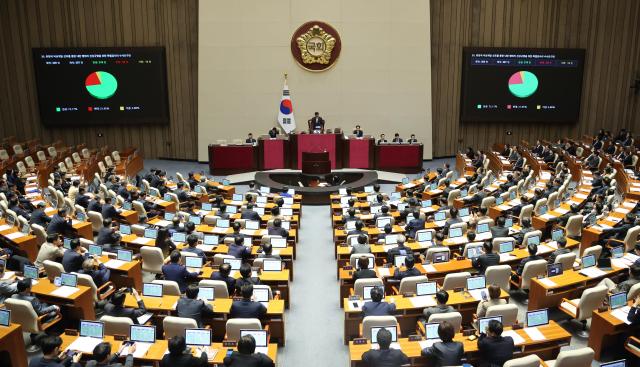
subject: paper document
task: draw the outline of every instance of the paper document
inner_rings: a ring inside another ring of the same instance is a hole
[[[509,261],[515,258],[515,256],[510,254],[511,253],[504,253],[499,255],[500,257],[500,262],[504,262]]]
[[[415,187],[416,185],[412,183],[407,183],[409,184],[405,184],[404,187],[405,189],[406,187],[406,189]]]
[[[67,350],[79,351],[83,353],[92,354],[95,347],[102,342],[104,342],[102,338],[83,337],[79,337],[67,347]]]
[[[569,209],[563,208],[557,207],[559,208],[554,209],[554,211],[562,215],[563,215],[569,212]]]
[[[196,248],[198,248],[206,252],[214,251],[213,250],[215,246],[216,245],[208,245],[200,244],[202,245],[197,245]]]
[[[112,259],[108,261],[103,264],[108,268],[118,269],[119,268],[127,262],[115,259]]]
[[[549,287],[554,287],[558,285],[555,282],[548,278],[542,278],[537,280],[545,286],[551,288]]]
[[[482,294],[483,290],[488,296],[487,290],[483,288],[484,289],[476,289],[468,291],[475,300],[481,301],[482,299]]]
[[[540,216],[540,217],[548,220],[555,219],[556,217],[556,216],[552,214],[547,213]]]
[[[430,296],[417,296],[409,298],[410,301],[412,305],[416,308],[418,308],[431,307],[436,305],[436,301],[435,301],[434,297],[429,295]]]
[[[14,232],[6,235],[4,236],[7,237],[9,239],[15,239],[27,236],[24,233],[20,232]]]
[[[545,244],[541,244],[538,248],[538,254],[545,254],[550,253],[554,251],[554,248],[553,248],[549,246],[548,247],[546,243]]]
[[[433,346],[436,342],[440,342],[442,340],[438,339],[432,339],[428,340],[423,340],[419,342],[420,348],[423,349]]]
[[[153,315],[154,314],[149,312],[137,318],[138,323],[142,325],[143,325],[148,321],[150,320]]]
[[[582,269],[579,273],[590,278],[595,278],[600,277],[606,275],[606,272],[594,266],[586,269]]]
[[[15,276],[15,272],[13,271],[7,271],[3,273],[2,276],[1,280],[6,280],[11,279]]]
[[[152,240],[144,237],[137,237],[136,239],[132,241],[134,243],[144,245],[151,241]]]
[[[249,236],[253,236],[255,231],[256,230],[252,230],[242,229],[240,230],[240,234],[241,234]]]
[[[557,242],[555,241],[551,241],[546,243],[545,242],[545,246],[547,246],[555,250],[556,249],[558,248]]]
[[[630,307],[629,306],[626,306],[619,308],[612,311],[610,314],[626,324],[630,324],[630,323],[627,318],[628,318],[628,313],[630,309]]]
[[[582,193],[577,193],[576,192],[575,197],[582,199],[585,199],[589,196]]]
[[[622,258],[617,258],[619,259],[611,259],[611,263],[613,267],[620,268],[628,268],[629,266],[629,265],[626,259]]]
[[[516,346],[523,344],[525,341],[525,339],[513,330],[507,330],[502,332],[502,337],[509,336],[513,339],[515,347]]]
[[[389,268],[379,267],[378,269],[377,267],[378,275],[381,277],[388,277],[391,275],[390,270]]]
[[[5,225],[0,225],[0,231],[4,231],[12,228],[12,226],[4,224]]]
[[[423,265],[423,267],[427,273],[432,273],[437,272],[437,270],[434,265],[430,264],[426,265]]]
[[[398,245],[396,244],[385,245],[387,244],[383,245],[383,248],[385,252],[387,252],[392,249],[398,247]]]
[[[73,287],[66,286],[62,286],[49,293],[51,294],[50,295],[59,297],[64,298],[68,297],[76,292],[80,289]]]
[[[158,220],[158,221],[154,223],[154,225],[159,226],[165,227],[171,224],[173,222],[166,220]]]
[[[390,349],[394,349],[401,350],[400,344],[396,342],[392,342],[389,347]],[[379,346],[376,342],[375,344],[371,344],[371,348],[372,350],[376,350],[379,349]]]
[[[523,329],[532,340],[537,341],[543,340],[547,339],[545,337],[540,331],[537,327],[529,327]]]

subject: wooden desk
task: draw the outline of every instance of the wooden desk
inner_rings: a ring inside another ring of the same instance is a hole
[[[39,250],[39,246],[37,242],[37,238],[33,235],[22,235],[16,238],[8,238],[16,235],[9,235],[15,233],[20,233],[19,228],[14,226],[14,227],[0,231],[0,236],[12,247],[18,250],[19,254],[27,257],[31,262],[35,262]],[[6,225],[6,221],[3,218],[0,222],[0,226]]]
[[[262,283],[270,286],[272,290],[280,292],[280,298],[285,302],[285,306],[288,310],[290,303],[290,298],[291,300],[289,283],[290,273],[289,269],[284,269],[280,271],[263,271],[258,273],[258,277]],[[218,271],[210,267],[203,267],[203,272],[199,277],[202,279],[209,279],[213,273]],[[232,277],[238,279],[242,276],[240,274],[237,270]],[[232,294],[232,289],[228,291]]]
[[[143,284],[142,279],[142,262],[139,260],[134,260],[130,262],[127,262],[116,268],[108,264],[109,257],[104,255],[100,257],[100,261],[105,264],[105,266],[111,270],[111,275],[110,280],[114,282],[118,288],[125,287],[133,287],[137,289],[142,289]]]
[[[549,325],[538,327],[539,331],[545,336],[545,340],[541,341],[533,341],[522,329],[514,331],[524,339],[523,344],[517,346],[513,358],[517,358],[532,354],[536,354],[540,356],[551,356],[547,359],[555,358],[559,352],[561,347],[569,344],[571,339],[571,335],[554,321],[550,321]],[[417,341],[410,341],[406,338],[400,338],[399,343],[403,352],[409,357],[411,366],[428,366],[426,358],[421,357],[422,349]],[[453,339],[456,341],[462,342],[464,347],[465,355],[469,363],[475,364],[479,361],[479,357],[477,345],[477,340],[471,341],[460,333],[457,333]],[[350,364],[352,367],[363,366],[362,361],[362,354],[372,348],[370,344],[355,345],[350,341],[349,346]],[[505,327],[505,331],[511,329]]]
[[[12,367],[27,367],[27,358],[21,325],[13,323],[11,323],[8,327],[0,326],[0,350],[5,351],[9,351],[10,362]]]
[[[38,284],[32,286],[31,291],[43,302],[54,304],[65,308],[69,308],[71,318],[75,320],[79,320],[83,319],[88,320],[95,320],[94,300],[91,288],[79,285],[77,291],[73,294],[67,297],[59,297],[50,293],[58,288],[46,278],[38,278]],[[62,310],[63,314],[67,317],[65,310]]]
[[[600,312],[595,310],[592,316],[588,342],[588,346],[594,350],[594,359],[600,360],[604,349],[613,345],[622,345],[627,333],[640,328],[640,325],[628,325],[611,314],[611,311]],[[628,305],[632,305],[633,301],[629,300]]]

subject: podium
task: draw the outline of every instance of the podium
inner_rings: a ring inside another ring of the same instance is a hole
[[[287,154],[289,147],[289,141],[286,135],[279,135],[275,138],[271,138],[268,136],[263,136],[259,137],[258,142],[259,168],[264,170],[288,168],[288,159]]]
[[[329,158],[329,152],[302,152],[302,174],[316,174],[320,175],[329,174],[331,171],[331,162]]]
[[[369,135],[364,136],[359,138],[354,135],[345,136],[344,147],[344,166],[351,168],[370,169],[374,167],[374,153],[373,155],[375,139]]]
[[[302,168],[302,154],[305,152],[327,152],[329,155],[329,160],[331,165],[331,169],[338,169],[342,168],[343,159],[342,157],[343,149],[342,145],[343,141],[342,134],[331,133],[319,134],[296,133],[290,135],[290,150],[291,168],[301,170]]]

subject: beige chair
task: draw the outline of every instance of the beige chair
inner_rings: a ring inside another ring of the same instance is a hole
[[[427,276],[423,275],[418,276],[412,276],[403,278],[400,282],[398,292],[399,294],[412,293],[416,294],[416,284],[423,282],[427,282],[428,280]]]
[[[130,330],[130,326],[134,324],[131,318],[127,317],[116,317],[105,315],[100,319],[104,324],[104,335],[116,335],[129,336]]]
[[[34,161],[32,157],[31,156],[27,156],[26,158],[25,156],[25,160],[26,166],[30,169],[28,170],[33,170],[36,166]]]
[[[362,337],[366,339],[371,340],[371,329],[375,327],[395,327],[398,325],[397,320],[394,316],[368,316],[363,318],[362,325]],[[398,329],[398,335],[400,330]]]
[[[543,206],[546,206],[548,201],[547,198],[541,198],[535,203],[533,211],[535,214],[536,215],[541,215],[540,211]]]
[[[118,151],[113,151],[111,155],[112,155],[113,159],[113,161],[117,164],[119,164],[121,161],[121,157]]]
[[[55,277],[59,277],[64,271],[65,273],[64,268],[62,264],[61,263],[49,260],[45,260],[43,263],[44,269],[47,275],[47,278],[52,282],[54,281]]]
[[[640,233],[640,225],[637,225],[628,230],[625,237],[622,241],[610,238],[608,243],[615,246],[624,245],[625,251],[628,252],[633,251],[633,249],[638,240]]]
[[[450,191],[447,199],[449,207],[453,207],[455,199],[459,198],[461,196],[461,192],[459,189],[455,189]]]
[[[466,259],[468,256],[469,250],[473,248],[480,248],[480,250],[483,246],[483,244],[481,243],[469,243],[465,244],[462,254]]]
[[[508,242],[512,242],[515,244],[517,243],[513,237],[497,237],[492,239],[493,252],[495,253],[499,253],[499,247],[501,243]]]
[[[180,206],[180,202],[177,195],[176,194],[171,192],[168,192],[165,194],[171,198],[171,202],[174,202],[178,207]]]
[[[163,320],[163,326],[165,339],[169,339],[175,336],[185,336],[185,329],[199,328],[195,319],[189,318],[170,316],[166,316]]]
[[[236,341],[240,339],[240,330],[259,330],[263,329],[260,320],[255,318],[248,318],[244,319],[239,318],[229,319],[226,323],[225,331],[226,330],[225,340],[234,340]]]
[[[524,267],[522,274],[520,278],[520,282],[519,287],[523,290],[528,290],[530,287],[531,279],[540,276],[545,276],[547,269],[547,261],[542,259],[543,260],[535,260],[527,262]]]
[[[48,152],[50,157],[52,158],[56,158],[57,156],[57,152],[55,147],[53,146],[51,146],[47,148],[47,152]]]
[[[562,298],[563,300],[558,309],[574,319],[582,323],[582,328],[577,335],[586,339],[589,335],[586,330],[587,326],[587,319],[591,318],[594,310],[601,306],[607,295],[608,289],[605,285],[600,285],[595,287],[586,289],[580,298],[571,300]]]
[[[0,159],[1,161],[5,161],[10,159],[10,157],[8,153],[5,149],[0,149]]]
[[[545,364],[549,367],[590,367],[592,364],[594,356],[594,350],[588,347],[585,347],[577,349],[560,351],[560,352],[555,360],[545,361]]]
[[[17,144],[13,146],[13,150],[16,155],[23,155],[24,153],[24,151],[21,145]]]
[[[101,213],[94,211],[88,211],[87,213],[90,221],[92,224],[92,229],[94,233],[96,233],[100,231],[101,228],[102,230],[103,224],[103,218],[101,214]]]
[[[415,233],[415,238],[418,238],[420,233],[424,233],[431,232],[431,238],[434,239],[435,237],[436,231],[433,229],[420,229],[422,230],[417,230]]]
[[[429,318],[428,322],[431,323],[435,322],[438,323],[445,321],[451,323],[456,333],[460,332],[462,325],[462,316],[460,312],[449,312],[445,313],[432,314]]]
[[[532,231],[528,232],[524,235],[522,243],[526,245],[527,243],[528,245],[528,238],[538,236],[540,241],[541,239],[542,241],[542,232],[539,230],[534,230],[536,231]]]
[[[583,215],[574,215],[570,216],[565,227],[564,228],[566,236],[575,239],[579,239],[582,233],[582,229]]]
[[[203,279],[198,283],[199,287],[210,287],[214,289],[214,298],[218,299],[221,298],[229,298],[229,291],[227,287],[227,283],[223,281],[217,280]]]
[[[534,354],[519,358],[508,360],[502,367],[539,367],[541,361],[537,355]]]
[[[597,260],[599,258],[602,252],[602,246],[598,245],[594,246],[592,246],[585,249],[582,255],[582,257],[593,254]]]
[[[432,247],[427,249],[427,251],[425,255],[426,260],[431,261],[433,260],[433,256],[437,253],[449,253],[450,256],[450,251],[448,247]]]
[[[558,197],[558,192],[554,192],[550,194],[547,200],[548,206],[548,208],[550,211],[555,209],[557,208],[556,203],[556,201]]]
[[[144,237],[145,229],[147,229],[143,226],[138,224],[135,224],[131,225],[131,230],[133,234],[139,237]]]
[[[138,201],[133,201],[132,204],[132,208],[137,212],[139,220],[141,218],[148,218],[148,215],[145,208],[144,208],[143,204]]]
[[[104,161],[107,167],[112,168],[110,167],[114,167],[114,164],[112,159],[111,156],[107,155],[104,157]]]
[[[450,229],[457,228],[461,228],[463,233],[466,233],[467,231],[467,223],[465,222],[461,222],[459,223],[451,224]]]
[[[360,257],[365,257],[369,258],[369,264],[375,264],[375,257],[373,254],[369,253],[361,253],[357,254],[351,254],[350,257],[350,265],[354,267],[355,270],[357,267],[357,263]]]
[[[46,155],[44,151],[38,151],[36,154],[37,157],[40,162],[46,161],[47,159]]]
[[[181,296],[181,293],[177,282],[168,280],[153,280],[152,283],[158,284],[162,284],[163,286],[163,295]]]
[[[162,267],[164,264],[164,257],[161,249],[156,247],[150,246],[143,246],[140,248],[140,252],[142,260],[142,270],[149,273],[156,274],[162,274]]]
[[[90,288],[93,296],[94,302],[96,302],[104,300],[111,296],[116,290],[116,286],[112,281],[108,281],[100,287],[97,287],[93,279],[90,275],[84,274],[75,273],[77,277],[78,284]]]
[[[628,292],[627,299],[631,300],[636,298],[639,294],[640,296],[640,283],[637,283],[630,288]]]
[[[47,235],[45,229],[41,226],[37,224],[31,224],[31,228],[33,232],[36,237],[37,241],[38,244],[41,245],[46,242],[46,239]]]
[[[569,270],[573,268],[573,265],[576,259],[576,254],[572,252],[564,254],[558,255],[555,259],[554,263],[561,263],[564,270]]]
[[[38,316],[30,302],[13,298],[9,298],[5,300],[5,308],[11,311],[11,321],[12,323],[21,325],[22,331],[34,334],[45,331],[52,326],[57,323],[63,318],[58,313],[54,318],[45,323],[43,321],[48,315]]]
[[[485,273],[486,284],[493,284],[497,285],[502,289],[506,291],[510,291],[510,287],[511,267],[508,265],[494,265],[486,268]]]
[[[72,155],[73,162],[76,164],[79,164],[83,161],[82,160],[80,156],[77,152],[73,152]]]
[[[458,272],[456,273],[450,273],[445,276],[443,283],[442,289],[446,291],[451,290],[458,288],[466,288],[466,284],[467,280],[472,275],[468,272]]]
[[[382,280],[378,278],[367,278],[365,279],[357,279],[354,284],[354,295],[356,295],[360,297],[360,298],[364,298],[364,287],[367,286],[377,286],[385,288]]]
[[[481,204],[481,208],[487,208],[487,209],[495,205],[496,199],[496,198],[492,196],[489,196],[482,199]]]
[[[523,219],[527,219],[531,220],[531,219],[533,212],[534,207],[533,204],[529,204],[523,207],[522,208],[519,217],[518,216],[519,223],[523,223],[522,222]]]
[[[495,316],[502,316],[502,322],[504,326],[512,326],[517,323],[518,311],[518,306],[514,304],[506,304],[502,305],[495,305],[488,307],[486,313],[486,317]]]
[[[231,255],[221,254],[215,254],[213,258],[213,265],[218,265],[218,266],[224,263],[224,259],[234,259],[235,257]]]

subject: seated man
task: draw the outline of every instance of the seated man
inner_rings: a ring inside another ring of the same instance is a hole
[[[566,248],[567,242],[566,238],[563,237],[556,241],[558,248],[549,256],[548,261],[549,264],[553,264],[558,256],[564,254],[571,253],[571,250],[570,250]]]
[[[382,300],[384,296],[384,291],[382,287],[374,287],[371,291],[371,301],[366,301],[362,307],[362,313],[363,317],[372,316],[380,316],[393,315],[396,309],[395,304],[386,302]]]
[[[539,260],[543,258],[537,255],[538,250],[538,246],[536,245],[528,245],[527,247],[529,254],[529,256],[521,260],[516,270],[516,272],[518,276],[522,275],[522,273],[527,262],[535,260]]]
[[[369,244],[368,243],[368,238],[365,234],[361,234],[357,236],[357,241],[356,243],[352,245],[351,252],[349,253],[354,254],[367,253],[371,253],[371,249]]]
[[[253,209],[253,205],[252,203],[248,203],[246,207],[246,209],[242,210],[241,217],[241,219],[246,219],[256,221],[260,221],[261,219],[260,215],[255,211]],[[246,195],[250,198],[252,196]]]
[[[357,262],[358,270],[354,272],[352,278],[354,282],[358,279],[373,278],[377,278],[377,274],[373,269],[369,269],[369,264],[370,262],[369,257],[361,256]]]
[[[640,295],[639,295],[635,298],[634,302],[629,311],[627,319],[631,324],[635,325],[640,324]]]
[[[394,279],[399,281],[406,277],[417,276],[421,275],[420,271],[414,267],[415,261],[415,257],[411,254],[405,257],[405,265],[406,269],[401,271],[401,268],[397,267],[394,272],[393,277]]]
[[[197,248],[198,242],[198,237],[194,234],[189,234],[186,239],[188,247],[182,249],[182,252],[183,251],[196,254],[199,257],[206,259],[206,257],[205,252],[201,249]]]
[[[215,280],[224,281],[227,285],[228,294],[232,295],[235,290],[235,285],[236,279],[230,276],[231,269],[231,265],[227,263],[224,263],[219,266],[219,270],[216,272],[212,272],[210,279]]]
[[[490,229],[492,236],[492,238],[503,237],[507,237],[509,234],[509,229],[504,226],[506,222],[504,216],[499,216],[496,221],[496,225],[491,227]]]
[[[47,227],[47,234],[56,234],[68,236],[74,234],[74,229],[72,225],[72,219],[67,217],[67,213],[65,208],[60,208],[56,214],[54,214],[52,218]]]
[[[188,201],[189,199],[189,195],[186,189],[185,184],[184,182],[178,182],[176,186],[176,189],[174,193],[176,194],[180,203],[183,203]]]
[[[472,265],[475,269],[477,269],[480,275],[484,275],[486,270],[489,266],[499,265],[500,261],[500,256],[493,252],[493,246],[491,241],[484,241],[483,243],[482,254],[474,259],[473,258]]]
[[[255,353],[256,343],[252,335],[246,335],[241,337],[237,344],[237,351],[233,351],[230,355],[226,356],[223,361],[224,366],[230,366],[245,367],[249,366],[264,367],[274,367],[275,365],[272,359],[268,356],[262,353]]]
[[[136,324],[138,324],[138,317],[139,317],[147,313],[144,302],[135,288],[131,288],[131,294],[136,300],[138,308],[124,307],[124,303],[126,298],[127,288],[121,288],[113,294],[110,301],[105,305],[104,310],[105,315],[116,317],[128,317]]]
[[[103,251],[112,252],[118,252],[116,251],[123,248],[120,245],[121,235],[117,232],[117,228],[111,226],[113,222],[111,218],[107,218],[103,220],[103,228],[99,229],[98,235],[96,239],[96,244],[103,247]]]
[[[190,353],[185,352],[188,350],[186,344],[185,337],[181,335],[177,335],[168,340],[168,353],[164,355],[160,363],[160,367],[204,367],[208,366],[208,357],[205,351],[201,351],[200,357],[197,357]]]
[[[324,130],[325,122],[323,118],[319,116],[319,112],[315,112],[313,117],[310,119],[308,121],[309,132],[313,133],[317,131],[321,132]]]
[[[455,312],[455,309],[451,306],[447,305],[448,300],[450,295],[445,290],[439,290],[436,294],[436,299],[437,305],[433,307],[429,307],[424,309],[423,313],[425,318],[428,322],[431,315],[443,313]]]
[[[387,263],[394,264],[395,256],[400,255],[405,255],[412,254],[411,248],[405,246],[406,238],[405,236],[401,234],[397,236],[397,247],[390,249],[387,253]]]
[[[394,136],[393,140],[391,141],[394,143],[402,143],[403,141],[404,140],[400,137],[399,133],[395,133]]]
[[[102,212],[101,212],[103,219],[110,219],[114,220],[118,218],[118,212],[119,212],[112,203],[112,198],[108,196],[104,198],[105,203],[102,207]]]
[[[470,197],[464,198],[463,201],[465,205],[479,205],[482,201],[487,195],[484,191],[484,186],[482,185],[478,185],[477,187],[477,191]]]
[[[623,292],[628,293],[631,288],[636,284],[640,283],[640,266],[636,265],[633,265],[628,268],[629,274],[629,278],[621,283],[617,284],[608,278],[604,278],[598,285],[606,285],[610,293],[614,293]]]
[[[492,306],[498,305],[502,305],[507,304],[506,300],[500,298],[501,294],[501,288],[494,284],[488,286],[488,290],[489,298],[488,300],[484,300],[479,302],[477,308],[476,315],[478,318],[485,317],[487,309]]]
[[[450,217],[445,222],[444,229],[443,227],[443,232],[448,235],[449,229],[453,224],[462,223],[463,221],[458,216],[458,209],[454,208],[449,209]]]
[[[189,272],[184,265],[180,264],[181,256],[180,251],[175,250],[170,253],[170,263],[163,265],[162,270],[165,280],[175,281],[178,285],[182,293],[186,290],[189,281],[197,279],[202,270],[198,272]]]
[[[256,143],[256,139],[254,138],[252,133],[251,132],[247,134],[247,139],[245,139],[245,144],[254,144]]]
[[[367,232],[363,230],[364,226],[364,222],[358,219],[355,224],[355,229],[348,232],[347,231],[347,236],[364,234],[368,236],[368,232]]]
[[[126,347],[127,346],[121,345],[120,350],[116,353],[112,355],[111,352],[111,344],[108,342],[102,342],[95,346],[93,350],[93,358],[87,362],[85,367],[123,367],[123,365],[117,361]],[[136,348],[135,343],[132,346],[128,348],[128,353],[126,357],[124,367],[128,367],[132,367],[134,361],[133,354]]]
[[[433,364],[434,367],[461,365],[464,354],[464,348],[462,343],[457,341],[453,341],[456,332],[452,324],[446,321],[442,321],[438,327],[438,335],[441,341],[434,343],[433,345],[422,350],[421,355],[428,358]]]
[[[198,285],[194,284],[190,284],[187,288],[185,296],[180,298],[176,306],[176,311],[179,317],[195,319],[199,328],[203,328],[203,318],[211,318],[214,314],[213,308],[211,304],[199,299],[197,299],[199,291]]]
[[[267,308],[263,304],[259,302],[252,301],[253,291],[253,285],[249,284],[244,284],[241,289],[242,300],[237,301],[233,301],[230,311],[230,318],[255,318],[262,319],[266,313]]]
[[[85,259],[86,259],[85,254],[88,251],[84,247],[80,245],[80,241],[76,238],[71,240],[70,245],[70,249],[63,254],[62,260],[62,264],[64,268],[65,272],[77,272],[82,269],[82,265]]]
[[[268,228],[268,235],[275,235],[280,236],[286,239],[288,237],[289,233],[285,228],[282,228],[282,220],[278,218],[277,218],[273,220],[273,226]]]
[[[251,251],[249,247],[244,246],[244,238],[240,236],[236,236],[233,243],[228,246],[228,255],[234,256],[236,258],[245,260],[251,255]]]
[[[111,274],[111,271],[97,258],[88,258],[83,261],[82,268],[83,269],[78,272],[84,274],[91,276],[94,283],[98,288],[108,282]]]
[[[62,344],[62,339],[58,336],[48,335],[43,333],[39,335],[37,344],[40,345],[43,354],[44,355],[32,358],[29,363],[29,367],[82,367],[79,362],[82,357],[82,353],[76,353],[73,357],[69,357],[66,353],[61,351],[60,348]],[[60,356],[64,356],[61,359]]]
[[[355,129],[353,131],[353,135],[354,135],[359,138],[363,137],[363,130],[362,130],[360,125],[356,125]]]
[[[269,259],[281,260],[281,258],[279,254],[273,254],[273,248],[271,244],[269,243],[265,243],[267,244],[262,245],[262,251],[258,256],[258,258]]]
[[[480,330],[480,335],[477,342],[478,349],[482,360],[486,365],[492,366],[502,366],[507,361],[513,358],[514,344],[513,339],[509,336],[504,337],[501,335],[503,331],[503,326],[501,322],[496,320],[490,320],[486,330]]]
[[[425,229],[425,222],[424,220],[420,218],[420,211],[416,210],[412,213],[413,218],[407,224],[405,228],[408,237],[413,238],[415,237],[415,232],[419,230]],[[409,219],[408,217],[407,220]]]
[[[31,213],[30,224],[37,224],[41,226],[46,229],[51,219],[49,216],[47,216],[44,210],[46,208],[46,204],[45,202],[41,202],[36,206],[36,210],[35,210]]]
[[[378,367],[376,366],[393,367],[398,367],[410,364],[410,362],[408,358],[401,350],[389,348],[391,344],[392,340],[391,332],[382,327],[377,333],[376,338],[380,349],[372,349],[365,352],[362,356],[362,360],[365,366]]]
[[[49,305],[45,303],[40,302],[38,298],[31,293],[31,278],[24,278],[17,282],[17,293],[12,296],[12,298],[26,301],[30,302],[36,314],[39,316],[48,315],[44,320],[48,320],[56,316],[60,311],[60,307],[56,305]]]
[[[55,261],[59,261],[65,253],[65,250],[63,246],[63,242],[58,234],[48,234],[46,238],[46,242],[42,244],[39,251],[35,262],[35,266],[42,267],[45,260]]]
[[[241,293],[241,290],[243,286],[248,284],[254,286],[252,285],[257,285],[261,284],[260,279],[252,276],[252,271],[251,266],[247,263],[243,263],[240,267],[239,272],[242,278],[236,279],[235,285],[237,293]]]

